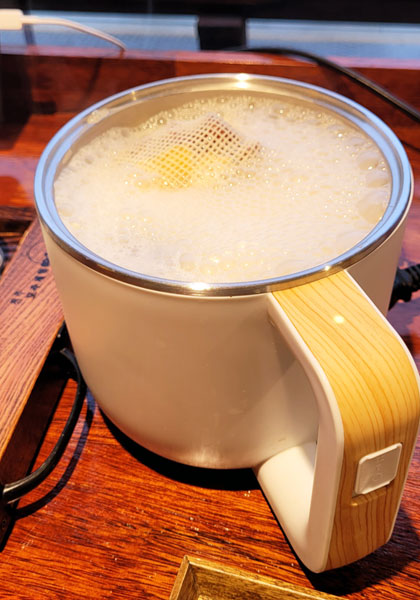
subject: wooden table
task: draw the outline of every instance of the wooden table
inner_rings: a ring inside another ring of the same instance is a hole
[[[357,600],[419,599],[420,473],[420,445],[414,457],[394,533],[389,543],[358,563],[332,572],[316,575],[305,570],[294,555],[250,471],[228,472],[208,471],[177,465],[158,457],[132,443],[105,419],[90,395],[59,467],[41,487],[20,501],[12,529],[0,553],[0,597],[25,599],[120,598],[168,599],[183,556],[199,557],[281,580]],[[22,51],[2,48],[1,60],[3,122],[0,151],[0,203],[19,209],[33,206],[33,177],[39,155],[54,132],[74,114],[94,102],[123,89],[161,78],[204,72],[242,71],[290,77],[322,85],[359,100],[383,118],[395,131],[404,144],[414,169],[415,195],[408,222],[401,262],[420,262],[420,126],[375,97],[341,77],[311,64],[267,56],[202,53],[143,54],[132,52],[121,58],[115,50],[86,52],[48,48]],[[414,105],[420,108],[420,62],[389,63],[346,61]],[[400,303],[389,312],[389,319],[404,339],[420,367],[420,295],[407,304]],[[68,384],[38,456],[38,462],[46,456],[60,432],[70,406],[74,385]]]

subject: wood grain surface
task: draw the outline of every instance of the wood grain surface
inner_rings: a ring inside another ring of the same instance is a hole
[[[316,576],[306,570],[298,561],[271,512],[251,471],[205,471],[171,463],[147,452],[127,439],[102,414],[90,396],[63,459],[49,480],[19,503],[13,525],[0,552],[0,597],[27,600],[64,599],[168,599],[184,554],[205,559],[249,572],[355,600],[415,600],[419,598],[420,474],[420,447],[414,455],[393,536],[388,543],[369,556],[349,566]],[[130,53],[123,59],[111,50],[104,53],[37,48],[20,53],[2,48],[1,69],[3,99],[3,123],[0,148],[0,203],[13,207],[33,206],[33,178],[38,158],[49,138],[74,114],[92,102],[123,89],[169,76],[201,72],[244,71],[291,77],[323,85],[360,100],[386,121],[403,141],[414,169],[415,197],[408,221],[401,263],[420,262],[420,126],[342,78],[310,65],[284,59],[211,53],[161,55]],[[420,63],[386,65],[379,62],[356,66],[420,108]],[[420,297],[417,293],[409,304],[399,303],[389,312],[389,319],[400,333],[420,367]],[[75,385],[68,384],[36,461],[41,461],[52,448],[68,414]],[[20,97],[19,119],[11,110]]]
[[[0,345],[2,352],[0,371],[1,392],[0,399],[0,450],[5,446],[8,437],[13,430],[22,409],[20,402],[29,394],[42,368],[63,319],[62,310],[51,271],[38,220],[36,218],[25,232],[19,248],[2,277],[0,284],[0,312],[1,316],[0,337]]]
[[[44,408],[40,411],[36,401],[35,387],[63,320],[62,310],[51,271],[38,220],[35,218],[23,233],[19,244],[10,260],[0,281],[0,347],[1,351],[0,374],[0,485],[12,482],[24,476],[33,461],[33,456],[45,428],[45,423],[37,418],[37,414],[42,414],[45,420],[50,416],[45,407],[53,408],[53,398],[43,402]],[[0,505],[0,543],[10,516],[4,506]],[[3,211],[5,228],[11,221],[11,215]],[[11,239],[5,236],[10,245]]]
[[[250,574],[245,571],[231,568],[199,559],[185,556],[183,560],[170,596],[170,600],[218,600],[222,599],[241,600],[338,600],[338,596],[328,594],[265,577]]]
[[[350,276],[344,270],[321,280],[273,293],[276,299],[323,370],[332,389],[341,415],[344,433],[344,455],[327,563],[329,569],[345,565],[369,554],[389,539],[419,427],[420,401],[417,376],[402,345],[382,316],[361,293]],[[359,462],[363,457],[400,443],[402,448],[397,475],[390,484],[367,494],[353,495]]]

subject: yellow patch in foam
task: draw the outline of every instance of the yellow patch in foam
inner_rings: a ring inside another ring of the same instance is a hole
[[[167,187],[184,187],[191,184],[194,162],[193,152],[185,146],[181,145],[174,145],[167,150],[159,154],[148,161],[147,167],[156,172],[161,177],[160,185]]]

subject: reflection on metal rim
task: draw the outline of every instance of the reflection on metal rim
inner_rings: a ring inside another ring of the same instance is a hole
[[[405,151],[395,134],[377,117],[360,105],[333,92],[309,84],[273,77],[242,74],[201,75],[167,80],[131,89],[107,99],[80,113],[58,132],[47,146],[40,160],[35,177],[35,196],[38,213],[43,224],[58,244],[69,254],[89,267],[110,277],[140,287],[170,293],[197,296],[233,296],[263,293],[309,282],[349,267],[377,248],[400,223],[411,201],[412,187],[412,173]],[[110,124],[115,125],[129,110],[139,108],[143,111],[152,104],[154,113],[159,111],[162,104],[179,101],[188,94],[209,94],[244,90],[248,92],[283,96],[314,102],[322,108],[335,112],[369,135],[382,152],[391,172],[392,184],[391,198],[383,218],[364,239],[350,250],[331,261],[297,273],[270,279],[232,283],[185,282],[163,279],[131,271],[102,259],[84,246],[66,229],[59,217],[54,202],[53,187],[56,174],[78,148]]]

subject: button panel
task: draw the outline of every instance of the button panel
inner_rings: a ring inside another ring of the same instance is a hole
[[[360,459],[358,466],[354,490],[353,495],[367,494],[373,491],[389,484],[395,477],[397,473],[402,447],[402,443],[398,443],[381,450],[367,455]]]

